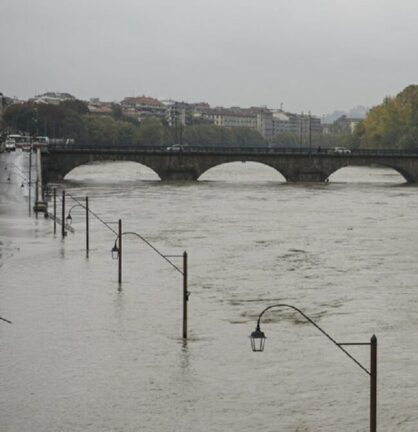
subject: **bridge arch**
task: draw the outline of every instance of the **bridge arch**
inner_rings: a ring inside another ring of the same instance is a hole
[[[43,178],[45,182],[49,182],[59,180],[63,180],[72,170],[85,165],[91,165],[100,162],[130,162],[137,163],[146,167],[152,171],[161,179],[164,177],[160,170],[158,165],[152,159],[140,158],[135,155],[126,155],[115,157],[110,154],[104,154],[97,153],[93,154],[78,154],[69,156],[65,155],[57,155],[51,159],[49,158],[45,161],[42,157],[42,164]]]
[[[227,168],[228,164],[237,174],[241,171],[239,166],[245,164],[245,169],[248,173],[247,167],[253,168],[253,172],[249,175],[253,174],[257,175],[256,171],[258,167],[259,172],[261,167],[264,167],[264,173],[274,173],[273,175],[277,176],[276,180],[285,182],[286,178],[282,172],[273,164],[271,164],[254,159],[250,159],[240,160],[236,160],[217,162],[207,166],[201,171],[197,179],[201,181],[207,180],[206,176],[207,177],[215,173],[218,169]],[[267,180],[271,180],[269,177]]]
[[[352,168],[361,168],[368,169],[370,173],[374,170],[383,169],[387,169],[394,173],[396,172],[399,175],[396,177],[402,178],[408,182],[413,182],[414,178],[408,173],[408,171],[401,167],[395,165],[389,164],[378,164],[372,163],[374,164],[353,164],[337,167],[330,173],[328,178],[331,182],[333,179],[329,177],[334,177],[342,176],[342,171]]]
[[[113,180],[135,180],[139,179],[152,180],[160,180],[158,173],[156,172],[150,167],[141,162],[134,161],[106,160],[101,160],[99,161],[94,161],[77,165],[69,171],[63,175],[63,179],[71,179],[74,175],[78,178],[82,177],[86,177],[89,179],[96,179],[105,178],[109,181],[109,176]],[[93,167],[99,167],[96,169]]]

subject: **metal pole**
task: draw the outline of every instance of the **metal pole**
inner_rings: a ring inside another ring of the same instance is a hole
[[[299,142],[301,149],[303,146],[303,123],[304,115],[302,111],[299,117]]]
[[[376,432],[377,428],[377,339],[375,335],[371,336],[371,344],[370,342],[371,350],[371,355],[370,378],[370,432]]]
[[[39,190],[38,192],[39,179],[36,179],[35,185],[36,183],[35,196],[35,207],[36,205],[36,204],[39,200]]]
[[[54,227],[54,234],[56,234],[56,218],[57,214],[56,201],[56,188],[54,188],[53,191],[53,203]]]
[[[123,220],[119,219],[118,224],[119,230],[118,234],[119,244],[118,264],[118,281],[120,285],[122,282],[122,221]]]
[[[62,194],[62,216],[61,227],[62,239],[64,239],[66,234],[65,229],[65,192],[63,189]]]
[[[312,139],[311,134],[311,113],[309,110],[309,118],[308,116],[309,121],[308,126],[309,124],[309,154],[311,154],[311,144],[312,142],[311,137]]]
[[[187,329],[188,311],[187,307],[188,297],[188,256],[186,251],[184,251],[183,256],[183,339],[187,339]]]
[[[31,177],[32,159],[32,151],[33,147],[32,140],[32,136],[30,136],[30,144],[29,163],[29,215],[31,215],[31,192],[32,184]]]
[[[89,253],[89,206],[88,197],[85,198],[86,212],[86,256],[88,259]]]

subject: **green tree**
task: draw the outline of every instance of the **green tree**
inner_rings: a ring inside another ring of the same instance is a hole
[[[110,117],[90,116],[86,116],[85,118],[88,135],[88,141],[90,145],[97,146],[112,146],[116,144],[117,130],[116,123],[114,119]]]
[[[145,119],[141,122],[140,126],[140,130],[139,139],[140,144],[147,146],[160,146],[164,144],[165,133],[163,125],[161,121],[155,118],[151,118],[149,119]]]
[[[63,125],[64,119],[67,113],[62,106],[55,105],[49,104],[45,104],[37,106],[36,112],[37,118],[38,134],[44,136],[48,136],[54,138],[61,138],[63,131]]]
[[[111,108],[112,112],[111,115],[115,120],[119,120],[123,119],[124,115],[123,116],[122,108],[120,104],[113,103],[111,104]]]
[[[140,141],[140,132],[139,128],[128,122],[124,121],[116,121],[116,141],[117,145],[124,146],[131,146],[138,145]]]
[[[375,107],[370,110],[367,116],[358,127],[355,134],[362,148],[418,148],[418,85],[411,85],[406,88],[394,98],[390,97],[385,98],[382,104]]]
[[[36,133],[37,120],[37,116],[36,111],[34,107],[31,103],[20,103],[11,105],[6,109],[3,115],[3,120],[6,126],[8,126],[12,131],[16,132],[20,132],[32,134]]]
[[[66,115],[62,123],[62,136],[65,138],[69,138],[73,139],[78,144],[86,144],[88,141],[88,130],[86,126],[86,123],[83,117],[73,111]]]
[[[65,111],[73,111],[81,115],[88,114],[89,112],[88,106],[86,102],[80,100],[74,99],[76,100],[66,100],[62,102],[61,102],[59,106]]]

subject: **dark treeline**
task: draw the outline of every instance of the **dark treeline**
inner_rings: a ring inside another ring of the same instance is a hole
[[[169,127],[165,122],[155,118],[144,119],[140,123],[134,118],[123,115],[119,105],[113,105],[111,116],[102,116],[90,114],[86,103],[76,100],[63,102],[59,105],[36,105],[29,103],[15,104],[8,107],[4,114],[4,123],[10,132],[29,134],[54,138],[74,139],[77,144],[84,145],[107,146],[167,146],[177,143],[195,146],[265,146],[266,142],[257,131],[244,128],[234,128],[228,129],[209,124],[197,124],[186,126],[179,124],[175,127]]]

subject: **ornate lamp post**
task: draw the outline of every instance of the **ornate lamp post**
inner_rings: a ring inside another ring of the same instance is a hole
[[[122,237],[126,235],[134,235],[144,242],[149,246],[183,276],[183,316],[182,335],[183,339],[187,340],[188,309],[187,305],[190,293],[188,290],[188,255],[186,251],[181,255],[164,255],[147,240],[142,236],[135,232],[122,232],[122,222],[120,219],[118,223],[119,227],[119,231],[117,237],[111,250],[112,258],[114,259],[118,259],[118,280],[120,284],[122,281]],[[183,268],[181,269],[175,264],[171,260],[170,258],[183,258]]]
[[[89,253],[89,204],[88,197],[85,197],[85,203],[83,206],[80,202],[74,205],[70,208],[67,216],[66,217],[66,221],[68,225],[72,225],[72,220],[71,211],[76,207],[80,207],[85,208],[86,212],[85,218],[86,226],[86,256],[88,259]]]
[[[376,432],[377,416],[377,339],[375,335],[371,337],[370,342],[348,343],[339,343],[336,341],[310,318],[299,309],[294,306],[286,304],[277,304],[265,308],[260,314],[258,318],[256,328],[250,335],[251,341],[251,347],[254,352],[263,352],[266,338],[265,333],[261,331],[260,324],[261,319],[265,312],[273,308],[289,308],[294,310],[303,316],[309,323],[313,325],[336,346],[350,358],[366,373],[370,376],[370,432]],[[370,371],[365,367],[348,352],[343,346],[353,346],[355,345],[361,345],[370,346]]]

